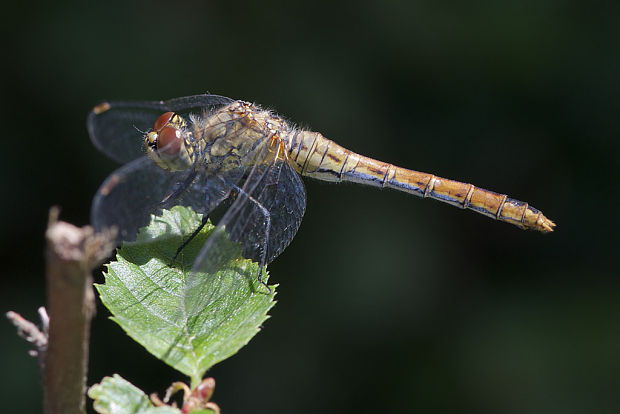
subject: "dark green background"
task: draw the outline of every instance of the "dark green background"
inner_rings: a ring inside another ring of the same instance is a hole
[[[161,99],[209,91],[266,105],[302,126],[317,130],[352,150],[399,165],[473,183],[530,202],[559,224],[554,235],[536,234],[431,201],[354,185],[336,185],[306,180],[309,206],[295,242],[270,267],[273,281],[279,282],[278,304],[260,334],[237,355],[211,370],[218,383],[214,397],[226,413],[387,412],[561,413],[620,413],[620,293],[617,244],[620,82],[620,2],[518,1],[430,1],[417,2],[200,2],[58,2],[39,4],[13,2],[3,9],[2,91],[1,250],[1,311],[15,310],[32,319],[44,299],[44,232],[49,206],[62,205],[62,219],[87,225],[90,201],[99,184],[116,167],[90,145],[84,122],[90,107],[104,99]],[[89,385],[116,372],[148,392],[162,392],[170,382],[183,379],[129,340],[101,306],[93,325]],[[36,361],[26,355],[27,346],[5,321],[1,325],[2,412],[39,412],[41,396]]]

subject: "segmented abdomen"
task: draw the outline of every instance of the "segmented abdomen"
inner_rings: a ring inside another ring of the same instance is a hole
[[[406,169],[354,153],[315,132],[303,131],[295,131],[290,137],[287,144],[289,157],[300,174],[322,180],[339,182],[345,181],[381,187],[387,187],[424,197],[432,198],[465,209],[469,209],[495,219],[513,224],[523,228],[547,232],[553,231],[554,223],[543,215],[543,213],[524,202],[470,184],[438,177],[434,175]]]

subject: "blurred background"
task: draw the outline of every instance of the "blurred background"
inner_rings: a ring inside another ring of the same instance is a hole
[[[2,194],[0,311],[14,310],[36,320],[36,307],[44,303],[44,234],[49,206],[62,206],[62,220],[87,225],[91,200],[100,183],[117,167],[90,144],[85,125],[88,110],[103,100],[155,100],[206,92],[263,103],[301,126],[316,130],[352,150],[398,165],[472,183],[529,202],[559,224],[554,234],[537,234],[435,202],[391,191],[305,180],[309,205],[295,242],[269,267],[272,282],[279,283],[278,302],[264,328],[246,348],[208,372],[218,381],[214,399],[226,413],[352,412],[599,413],[620,413],[620,293],[617,232],[620,86],[620,3],[552,0],[448,2],[425,1],[337,2],[238,1],[114,2],[12,3],[4,7],[2,107],[4,154],[0,175]],[[162,392],[173,381],[185,379],[131,342],[100,305],[93,324],[89,385],[117,372],[147,392]],[[41,394],[36,361],[26,355],[27,346],[6,320],[0,324],[3,411],[41,412]]]

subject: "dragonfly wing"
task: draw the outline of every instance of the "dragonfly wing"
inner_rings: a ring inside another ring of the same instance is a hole
[[[125,163],[138,158],[144,155],[143,144],[138,131],[144,132],[152,128],[155,121],[162,113],[169,111],[185,114],[193,113],[200,114],[234,102],[231,98],[216,95],[202,94],[172,99],[165,101],[123,102],[105,102],[95,107],[88,116],[87,125],[91,140],[98,149],[112,159],[120,163]]]
[[[246,202],[236,210],[232,210],[236,217],[230,217],[235,220],[235,225],[230,224],[230,233],[234,239],[242,241],[246,256],[260,264],[264,253],[264,265],[270,263],[288,246],[296,234],[305,211],[306,202],[304,185],[298,173],[286,161],[279,161],[265,171],[259,166],[255,172],[256,176],[251,178],[259,183],[250,194],[257,202]],[[269,223],[265,218],[265,212],[269,212]],[[266,243],[266,252],[263,253],[263,247]],[[251,182],[246,187],[251,190]]]
[[[306,200],[304,187],[300,177],[287,161],[268,143],[257,158],[254,166],[241,187],[234,186],[235,200],[228,209],[203,247],[194,265],[193,274],[214,273],[234,257],[234,251],[221,246],[228,246],[224,238],[240,243],[245,257],[265,266],[281,253],[292,240],[298,229],[305,210]]]
[[[226,172],[225,176],[212,176],[204,169],[192,169],[181,172],[171,172],[163,170],[146,157],[142,157],[123,166],[111,174],[102,184],[94,198],[91,213],[91,221],[97,232],[114,226],[119,230],[118,241],[134,241],[139,228],[148,224],[151,214],[157,214],[164,208],[168,209],[176,205],[187,206],[202,214],[208,214],[228,197],[233,186],[240,181],[244,174],[242,169],[232,169]]]

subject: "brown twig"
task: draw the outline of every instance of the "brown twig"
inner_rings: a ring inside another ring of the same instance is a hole
[[[46,234],[47,242],[46,258],[47,304],[50,319],[48,345],[44,363],[44,411],[48,414],[84,413],[90,323],[95,311],[95,306],[91,272],[112,251],[111,235],[95,234],[90,226],[79,228],[67,223],[58,221],[58,209],[52,207]]]
[[[44,307],[40,307],[38,311],[41,319],[42,329],[40,329],[33,323],[29,321],[16,312],[10,311],[6,313],[7,318],[12,322],[17,329],[17,334],[35,346],[33,350],[28,351],[30,355],[38,358],[41,375],[43,375],[44,362],[48,341],[48,337],[49,319],[46,311]]]

